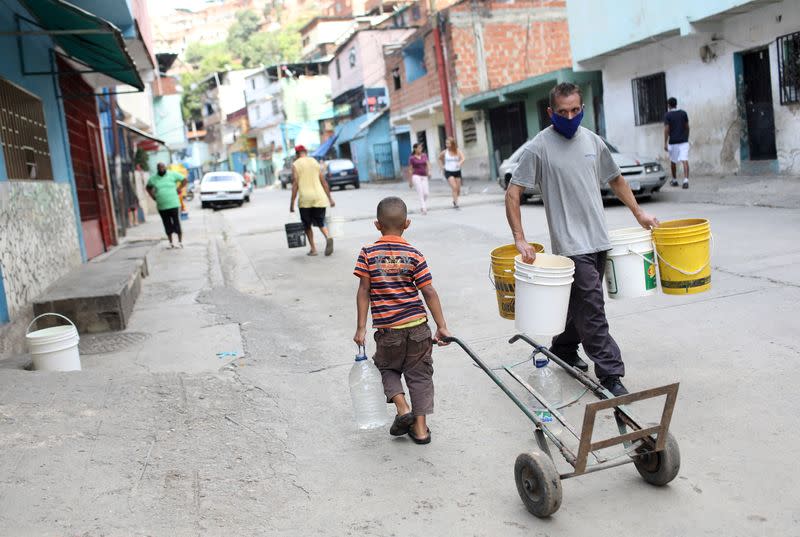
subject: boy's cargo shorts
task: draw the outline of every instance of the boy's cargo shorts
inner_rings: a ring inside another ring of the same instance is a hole
[[[415,416],[427,415],[433,412],[434,389],[433,385],[432,334],[427,322],[414,327],[401,329],[377,329],[374,336],[377,345],[377,349],[373,359],[382,376],[384,390],[388,404],[396,395],[405,393],[400,376],[404,376],[411,402],[412,411]]]

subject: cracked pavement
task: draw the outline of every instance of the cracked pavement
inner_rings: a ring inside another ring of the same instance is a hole
[[[800,483],[784,470],[799,439],[796,306],[800,301],[800,248],[792,234],[800,225],[797,209],[756,207],[726,197],[725,204],[680,202],[673,194],[644,207],[661,219],[709,217],[714,234],[713,287],[709,293],[684,297],[665,296],[606,303],[612,330],[626,357],[628,388],[635,390],[682,381],[671,429],[682,449],[680,478],[661,490],[645,484],[630,465],[565,481],[562,508],[548,521],[537,520],[526,512],[516,492],[512,467],[517,454],[535,448],[529,421],[458,348],[435,350],[436,413],[430,417],[434,443],[422,447],[384,432],[360,433],[353,428],[346,378],[353,356],[355,278],[350,274],[359,247],[377,237],[369,216],[381,196],[401,193],[414,210],[416,195],[399,184],[334,192],[339,214],[350,219],[332,257],[307,258],[303,249],[287,250],[281,226],[288,220],[288,192],[259,190],[246,207],[215,212],[192,207],[184,250],[156,250],[128,332],[148,335],[110,353],[84,355],[82,373],[48,373],[0,369],[0,534],[17,536],[352,535],[629,535],[646,528],[649,535],[792,535],[800,532],[796,505]],[[486,277],[489,250],[509,241],[500,192],[473,185],[459,212],[448,208],[447,192],[435,184],[429,216],[413,215],[407,238],[427,255],[450,327],[493,366],[524,361],[528,350],[506,344],[514,325],[497,317],[494,293]],[[548,244],[543,207],[524,205],[522,218],[531,240]],[[606,208],[610,228],[635,225],[626,208],[614,204]],[[152,221],[131,231],[131,238],[159,238],[161,225]],[[580,425],[580,404],[564,410],[576,427]]]

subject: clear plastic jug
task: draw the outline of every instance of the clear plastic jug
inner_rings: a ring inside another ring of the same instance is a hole
[[[364,346],[360,348],[349,374],[349,386],[354,409],[355,419],[358,429],[363,430],[373,429],[385,426],[390,420],[380,372],[374,364],[370,361],[366,355]]]

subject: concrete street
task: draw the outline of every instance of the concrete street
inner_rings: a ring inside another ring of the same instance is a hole
[[[689,192],[671,190],[643,206],[662,220],[695,217],[709,218],[714,236],[712,291],[680,298],[666,295],[606,303],[612,330],[627,363],[626,387],[633,391],[678,381],[682,382],[671,428],[681,448],[680,476],[663,489],[649,486],[630,465],[563,481],[563,506],[550,520],[540,520],[527,513],[514,487],[513,466],[517,454],[535,449],[531,423],[471,360],[456,346],[435,350],[436,412],[429,418],[434,441],[426,447],[380,432],[356,432],[346,379],[354,354],[356,278],[350,275],[360,247],[378,237],[372,223],[376,203],[385,195],[401,195],[416,212],[417,196],[402,183],[335,191],[336,214],[350,219],[332,257],[307,257],[305,249],[287,249],[283,226],[288,220],[289,190],[257,190],[250,205],[218,211],[202,210],[193,202],[183,251],[156,247],[130,326],[124,333],[83,337],[82,373],[31,372],[9,367],[0,372],[0,534],[91,536],[277,535],[442,536],[648,535],[655,537],[800,535],[800,483],[794,470],[800,427],[798,382],[800,263],[798,182],[784,181],[785,193],[752,195],[745,184],[738,193],[698,179]],[[488,183],[470,183],[460,211],[453,210],[443,183],[434,184],[429,215],[414,214],[406,237],[427,256],[451,331],[468,342],[491,366],[524,361],[529,353],[524,343],[506,344],[515,327],[498,316],[494,292],[487,277],[490,249],[510,242],[500,189]],[[542,205],[523,205],[523,219],[529,239],[550,248]],[[606,207],[610,229],[637,225],[625,206],[612,204]],[[148,223],[130,231],[130,240],[160,238],[162,225],[152,216]],[[565,412],[579,428],[586,397]],[[658,420],[658,409],[651,404],[633,408],[650,422]],[[565,379],[565,394],[580,395],[578,386]],[[723,190],[725,198],[716,204],[712,193]],[[598,428],[611,432],[608,416]],[[570,467],[557,455],[561,472]]]

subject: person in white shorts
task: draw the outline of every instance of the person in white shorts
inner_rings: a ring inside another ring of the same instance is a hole
[[[667,151],[670,159],[672,176],[671,185],[677,187],[678,183],[676,172],[678,162],[683,164],[684,177],[682,187],[687,190],[689,186],[689,165],[688,161],[689,145],[688,141],[689,135],[689,122],[687,113],[683,110],[677,109],[677,101],[674,97],[668,98],[668,105],[669,109],[664,118],[664,129],[665,151]]]

